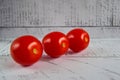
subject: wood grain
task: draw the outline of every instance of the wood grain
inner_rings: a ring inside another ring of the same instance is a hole
[[[119,16],[120,10],[120,0],[0,0],[0,80],[120,80],[120,48],[119,50],[120,44],[119,46],[120,40],[120,14]],[[52,31],[60,31],[64,33],[66,33],[70,30],[77,27],[80,27],[84,29],[89,33],[91,38],[89,47],[85,50],[77,54],[72,54],[68,51],[65,55],[61,57],[56,59],[53,59],[49,58],[44,52],[42,58],[38,62],[31,66],[27,67],[25,67],[21,66],[13,61],[10,55],[10,46],[12,41],[17,37],[23,35],[33,35],[37,37],[38,39],[42,40],[43,36]]]
[[[119,26],[120,24],[120,18],[119,14],[120,10],[120,1],[118,0],[0,0],[0,27],[20,27],[22,26],[27,27],[32,26],[36,27],[47,26]]]
[[[45,27],[37,28],[33,27],[29,28],[23,28],[25,27],[19,28],[20,27],[16,28],[0,28],[0,40],[12,40],[20,36],[25,35],[32,35],[36,37],[41,40],[47,33],[54,31],[59,31],[64,33],[67,34],[68,32],[69,31],[75,28],[79,28],[77,27]],[[120,31],[120,27],[79,27],[85,30],[89,33],[91,39],[108,39],[115,38],[119,39],[120,37],[120,33],[119,35]]]
[[[1,44],[0,47],[0,80],[40,80],[80,80],[119,80],[120,78],[120,56],[120,51],[119,46],[120,48],[119,42],[120,44],[120,39],[92,39],[88,48],[85,50],[79,53],[75,54],[71,54],[70,52],[66,53],[66,55],[62,56],[61,57],[56,59],[52,59],[49,57],[44,53],[43,54],[42,58],[38,62],[31,66],[27,67],[25,67],[21,66],[13,61],[10,55],[9,47],[10,47],[11,42],[9,41],[1,41],[0,44]]]

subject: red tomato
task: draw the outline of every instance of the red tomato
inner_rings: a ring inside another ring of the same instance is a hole
[[[66,54],[64,53],[68,50],[69,46],[69,42],[67,38],[63,33],[59,32],[52,32],[48,34],[43,38],[42,42],[44,47],[45,52],[50,56],[54,58],[60,57],[61,55]]]
[[[33,64],[38,61],[41,57],[42,56],[43,48],[41,42],[36,38],[32,36],[28,35],[24,35],[24,36],[19,37],[13,41],[10,48],[11,54],[11,55],[14,60],[15,61],[20,64],[24,66],[32,65]]]
[[[75,28],[77,29],[74,29],[67,33],[67,37],[69,41],[69,45],[70,49],[74,52],[78,52],[84,50],[86,47],[87,49],[87,47],[89,44],[90,39],[89,34],[84,30],[79,28]]]

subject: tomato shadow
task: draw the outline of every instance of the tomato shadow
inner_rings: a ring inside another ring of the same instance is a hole
[[[44,61],[49,62],[47,61],[55,60],[57,58],[53,58],[47,55],[43,55],[40,60],[40,61]]]
[[[78,53],[80,52],[73,52],[72,50],[68,50],[65,55],[74,55]]]

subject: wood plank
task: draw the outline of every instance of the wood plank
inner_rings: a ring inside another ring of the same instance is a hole
[[[31,26],[31,28],[24,28],[26,27],[19,28],[21,27],[15,28],[9,28],[11,27],[7,28],[0,28],[0,40],[13,40],[13,39],[22,35],[32,35],[37,37],[37,38],[41,39],[48,33],[54,31],[59,31],[65,33],[65,34],[69,31],[75,28],[78,28],[78,27],[68,27],[62,26],[64,27],[59,26],[53,27],[44,27],[38,28],[40,27],[34,28],[36,27]],[[91,38],[91,39],[102,38],[120,38],[120,33],[119,35],[120,31],[120,27],[79,27],[80,28],[82,28],[86,30],[89,34]]]
[[[119,42],[120,44],[120,39],[92,39],[90,44],[89,47],[85,50],[77,54],[70,54],[68,51],[67,55],[61,56],[60,58],[54,59],[49,58],[45,53],[40,60],[41,61],[39,61],[33,65],[28,67],[25,67],[21,66],[13,61],[10,55],[5,55],[8,54],[9,54],[9,48],[10,47],[6,46],[12,42],[4,41],[0,41],[0,45],[1,44],[4,46],[0,47],[8,52],[1,51],[0,49],[0,80],[34,80],[57,80],[97,80],[119,80],[120,78],[120,65],[117,64],[120,64],[120,51],[119,46],[120,48]],[[2,54],[1,56],[1,53],[5,53],[7,54]]]
[[[18,27],[25,26],[25,27],[32,26],[40,26],[38,27],[45,26],[119,26],[119,11],[120,6],[119,5],[120,1],[118,0],[19,0],[21,1],[15,0],[1,0],[0,3],[0,27]]]

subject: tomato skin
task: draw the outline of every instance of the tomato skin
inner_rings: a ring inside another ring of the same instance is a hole
[[[70,31],[67,33],[67,37],[69,41],[69,48],[74,52],[79,52],[83,50],[88,47],[90,40],[89,34],[84,30],[80,28],[75,28],[77,29],[74,29]]]
[[[33,64],[38,61],[41,57],[42,56],[43,48],[41,42],[36,38],[30,35],[25,35],[20,37],[19,37],[15,39],[12,43],[10,47],[11,57],[12,55],[13,60],[20,64],[24,66],[28,66]]]
[[[44,37],[42,41],[43,45],[45,51],[50,57],[55,58],[59,57],[66,53],[69,47],[69,42],[65,34],[64,34],[60,32],[56,32],[58,31],[54,32],[56,31],[49,33]]]

